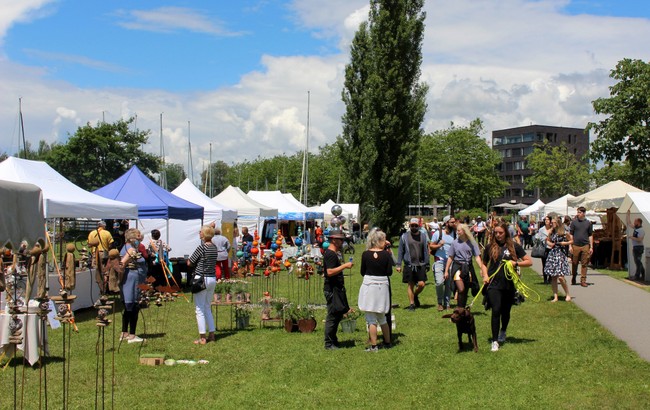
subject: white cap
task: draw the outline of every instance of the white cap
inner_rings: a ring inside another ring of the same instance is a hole
[[[415,224],[417,224],[419,227],[420,222],[418,218],[411,218],[409,223],[410,225]]]
[[[448,215],[443,218],[443,223],[447,223],[450,219],[450,215]]]

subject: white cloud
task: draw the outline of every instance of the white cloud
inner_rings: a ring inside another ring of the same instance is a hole
[[[36,19],[44,17],[53,12],[53,8],[47,6],[57,0],[22,0],[18,1],[8,0],[4,0],[0,2],[0,46],[9,29],[16,23],[27,23]]]

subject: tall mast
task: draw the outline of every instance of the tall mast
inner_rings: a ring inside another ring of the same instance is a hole
[[[167,183],[165,167],[165,155],[163,135],[163,112],[160,115],[160,158],[161,162],[160,181],[160,186],[165,189],[167,189]]]
[[[22,112],[22,99],[20,96],[19,101],[19,121],[20,125],[19,130],[19,151],[20,153],[21,137],[22,135],[22,139],[23,153],[24,159],[27,159],[27,151],[25,135],[24,128],[24,124]]]
[[[192,151],[191,144],[191,138],[190,121],[188,121],[188,170],[187,175],[190,180],[193,184],[194,183],[193,172]]]
[[[212,176],[212,143],[210,143],[209,146],[209,160],[208,175],[209,187],[209,195],[207,195],[211,198],[213,197]]]
[[[308,91],[307,123],[306,132],[306,142],[305,149],[303,157],[302,172],[301,181],[301,188],[299,201],[306,205],[307,205],[308,201],[308,162],[309,140],[309,136],[310,118],[309,114],[310,108],[310,91]],[[303,191],[304,193],[304,201],[303,198]]]

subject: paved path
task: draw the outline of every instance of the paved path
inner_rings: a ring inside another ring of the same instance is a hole
[[[622,281],[589,269],[587,279],[590,286],[586,288],[569,285],[569,291],[575,304],[598,321],[618,338],[627,343],[630,348],[638,353],[641,358],[650,361],[650,327],[646,318],[650,310],[650,294],[633,284]],[[542,269],[541,259],[533,258],[533,269],[541,275]],[[558,283],[560,299],[563,292]],[[577,279],[579,283],[579,273]]]

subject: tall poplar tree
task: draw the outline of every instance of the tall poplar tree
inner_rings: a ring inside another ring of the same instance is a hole
[[[391,234],[396,234],[403,221],[411,201],[418,173],[417,164],[417,152],[423,132],[421,127],[426,109],[425,97],[429,87],[420,81],[421,49],[424,33],[424,23],[423,0],[370,0],[369,21],[361,24],[352,42],[350,63],[346,67],[343,100],[346,105],[346,111],[342,118],[343,133],[338,143],[350,183],[348,196],[361,204],[363,215],[370,215],[373,222]]]

